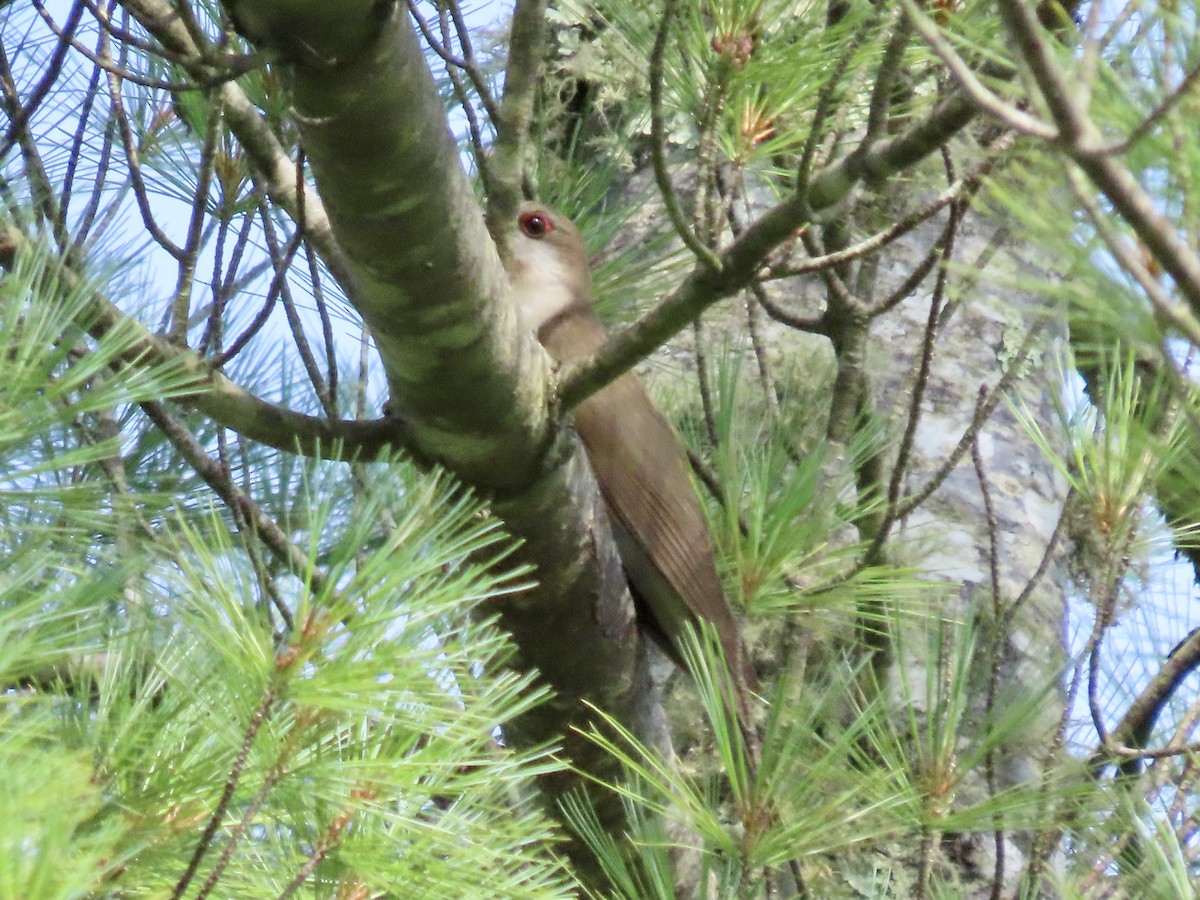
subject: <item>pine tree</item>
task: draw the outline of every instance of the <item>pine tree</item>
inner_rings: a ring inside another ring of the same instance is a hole
[[[5,454],[0,588],[0,896],[622,896],[1191,896],[1195,889],[1194,708],[1200,633],[1163,574],[1195,569],[1200,453],[1190,361],[1200,342],[1200,254],[1190,189],[1200,150],[1193,122],[1200,53],[1194,10],[1050,3],[688,2],[518,2],[502,28],[445,2],[120,0],[0,8],[0,330],[0,440]],[[741,617],[761,684],[749,730],[715,636],[695,633],[679,677],[643,631],[569,410],[635,365],[688,446],[729,598]],[[517,321],[505,269],[519,200],[533,195],[573,217],[590,245],[596,305],[612,336],[593,358],[556,368]]]

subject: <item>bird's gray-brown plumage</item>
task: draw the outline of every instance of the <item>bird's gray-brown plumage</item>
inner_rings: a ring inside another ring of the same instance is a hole
[[[692,483],[686,454],[672,427],[654,405],[637,377],[629,372],[580,403],[573,411],[574,425],[585,448],[604,499],[631,589],[653,620],[652,624],[669,643],[668,652],[678,661],[675,644],[685,625],[702,619],[715,626],[744,704],[744,691],[755,688],[755,676],[746,654],[739,627],[727,603],[716,568],[707,524]],[[604,343],[607,333],[592,308],[589,264],[581,234],[568,218],[547,207],[527,202],[520,207],[509,275],[524,321],[555,360],[563,363],[587,357]]]

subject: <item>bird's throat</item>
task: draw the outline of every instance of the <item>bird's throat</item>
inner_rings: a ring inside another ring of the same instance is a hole
[[[514,293],[517,298],[522,322],[527,328],[536,333],[548,322],[580,304],[587,305],[587,284],[579,285],[580,278],[549,245],[533,244],[522,248],[522,257],[513,283]]]

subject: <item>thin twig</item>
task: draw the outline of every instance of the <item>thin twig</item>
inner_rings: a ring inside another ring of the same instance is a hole
[[[249,827],[265,802],[269,794],[285,773],[281,751],[281,757],[267,774],[255,795],[247,805],[240,820],[230,831],[224,843],[220,857],[196,894],[195,900],[204,900],[216,885]]]
[[[328,267],[348,297],[354,298],[358,285],[346,258],[335,238],[323,204],[312,187],[296,177],[295,167],[263,115],[236,83],[229,82],[217,88],[224,109],[226,125],[236,136],[266,186],[268,195],[299,222],[297,185],[303,185],[305,212],[303,218],[306,237],[311,239]],[[139,23],[163,45],[154,51],[175,60],[194,76],[205,71],[216,52],[211,44],[197,44],[178,21],[169,5],[163,0],[122,0],[124,8],[133,14]]]
[[[1192,312],[1182,307],[1163,287],[1159,281],[1147,268],[1137,253],[1116,231],[1105,214],[1086,189],[1081,176],[1075,167],[1068,165],[1067,172],[1068,182],[1078,201],[1095,227],[1097,233],[1125,271],[1133,277],[1163,321],[1172,326],[1193,346],[1200,346],[1200,322]]]
[[[167,46],[155,44],[134,33],[129,27],[130,6],[137,6],[121,0],[108,0],[108,8],[92,0],[76,0],[82,3],[93,15],[104,33],[121,43],[125,47],[138,50],[149,56],[159,56],[165,60],[186,67],[186,58],[189,54]],[[157,24],[165,25],[175,32],[176,25],[187,42],[194,43],[186,28],[176,15],[174,9],[161,0],[152,0],[154,12],[159,15],[167,15],[171,18]],[[111,13],[116,7],[118,2],[122,3],[123,26],[117,26],[112,22]],[[151,28],[147,27],[147,32],[155,33]]]
[[[492,94],[483,72],[477,63],[471,38],[471,32],[463,16],[459,0],[441,0],[439,6],[448,11],[455,26],[455,30],[466,66],[464,70],[470,79],[489,118],[495,123],[502,119],[503,115]],[[514,16],[517,10],[514,5]]]
[[[288,270],[288,265],[276,269],[266,295],[263,305],[245,330],[232,343],[212,361],[215,368],[222,368],[238,355],[267,322],[278,299],[281,286]],[[290,245],[283,258],[289,263],[294,251]],[[293,241],[301,233],[293,234]]]
[[[1019,0],[998,0],[1001,20],[1029,69],[1063,138],[1065,150],[1132,228],[1160,266],[1170,274],[1195,311],[1200,312],[1200,260],[1174,225],[1166,219],[1156,202],[1138,182],[1130,170],[1107,153],[1098,129],[1073,95],[1069,79],[1059,66],[1045,40],[1031,11]]]
[[[762,308],[773,320],[790,328],[807,333],[829,336],[830,327],[825,315],[807,316],[802,316],[791,313],[772,300],[766,290],[758,281],[751,286],[755,299]]]
[[[235,280],[242,256],[252,234],[254,221],[252,216],[242,215],[241,226],[234,244],[230,260],[226,263],[225,250],[232,221],[231,213],[236,202],[235,198],[223,197],[219,206],[211,278],[212,305],[208,315],[207,326],[198,346],[199,353],[220,356],[223,347],[226,301],[233,296],[231,285]]]
[[[53,53],[47,63],[41,77],[31,90],[27,101],[10,114],[10,124],[0,144],[0,160],[7,156],[17,138],[18,134],[25,129],[31,118],[46,97],[61,74],[66,57],[82,15],[83,7],[77,3],[71,6],[65,22],[61,28],[52,27],[59,39]],[[35,1],[35,5],[40,13],[46,18],[41,3]]]
[[[1108,744],[1094,752],[1089,761],[1089,767],[1097,772],[1108,758],[1109,754],[1130,743],[1144,741],[1162,709],[1184,681],[1200,667],[1200,627],[1192,631],[1169,652],[1160,670],[1129,706],[1122,718],[1110,731]],[[1149,751],[1130,748],[1135,753],[1142,754]]]
[[[975,168],[916,210],[890,224],[876,233],[843,249],[818,255],[788,266],[772,265],[763,280],[780,279],[808,273],[854,261],[888,245],[917,227],[951,204],[961,200],[974,192],[1012,146],[1014,136],[1010,133],[997,140],[993,146],[995,150]]]
[[[493,194],[491,169],[488,158],[488,153],[484,142],[483,133],[475,107],[469,97],[457,70],[453,67],[447,67],[445,71],[457,101],[467,122],[468,136],[477,170],[485,191],[490,198]],[[449,26],[444,14],[441,18],[441,25],[444,32]]]
[[[130,337],[130,347],[120,356],[120,365],[176,365],[195,392],[183,399],[191,405],[202,410],[218,422],[264,444],[290,452],[299,452],[327,459],[369,461],[396,447],[416,455],[417,461],[429,464],[429,460],[420,456],[405,420],[395,417],[380,421],[332,420],[302,414],[262,401],[228,379],[193,353],[175,347],[120,311],[100,294],[92,291],[79,319],[97,340],[118,329]],[[10,268],[21,253],[27,252],[33,243],[15,228],[0,229],[0,267]],[[66,267],[61,271],[66,284],[73,290],[80,289],[79,277]]]
[[[704,335],[702,323],[698,318],[693,324],[693,343],[696,366],[697,384],[700,397],[706,436],[711,447],[716,448],[720,443],[708,369],[708,360],[704,344]]]
[[[53,190],[37,145],[26,121],[16,132],[17,141],[30,185],[30,191],[37,211],[50,225],[59,249],[65,249],[69,244],[64,215]],[[13,121],[20,117],[21,106],[13,73],[0,34],[0,105]]]
[[[993,636],[989,643],[990,655],[990,669],[984,705],[985,722],[990,726],[993,720],[1001,668],[1005,635],[1000,628],[1003,605],[1000,585],[999,562],[999,527],[979,445],[978,435],[971,443],[972,461],[983,501],[988,545],[988,562],[991,590]],[[998,819],[993,833],[994,849],[994,863],[990,896],[992,900],[1000,900],[1004,882],[1005,852],[1004,832]],[[996,768],[996,747],[989,745],[985,757],[985,778],[989,797],[994,800],[998,791]],[[979,404],[985,400],[984,391],[980,389]]]
[[[259,704],[247,727],[239,753],[227,777],[222,794],[201,836],[185,870],[176,884],[171,896],[172,900],[179,900],[187,889],[195,875],[197,869],[213,840],[232,798],[258,732],[267,719],[276,696],[275,687],[267,687]]]
[[[720,299],[738,292],[759,275],[768,256],[810,220],[813,209],[825,209],[842,199],[867,175],[879,183],[929,156],[974,119],[974,106],[960,95],[954,93],[903,133],[880,143],[866,157],[850,163],[845,157],[826,167],[813,178],[805,194],[786,197],[748,226],[744,234],[720,251],[720,270],[697,266],[664,301],[632,325],[610,336],[602,347],[586,359],[562,367],[558,385],[558,399],[568,410],[617,378]]]
[[[1025,361],[1046,323],[1042,320],[1034,323],[1025,337],[1020,347],[994,387],[985,395],[982,391],[970,423],[954,448],[936,472],[918,489],[907,495],[897,503],[896,514],[898,519],[905,518],[928,499],[945,481],[958,464],[971,445],[979,431],[987,421],[1022,370]]]
[[[35,6],[50,29],[61,38],[65,39],[69,46],[98,68],[125,81],[153,90],[174,94],[206,90],[234,80],[263,65],[263,58],[254,54],[227,58],[222,69],[191,81],[177,81],[152,79],[115,62],[98,51],[92,51],[78,40],[65,35],[65,27],[58,26],[46,11],[39,0],[35,0]],[[104,31],[110,35],[118,33],[106,25],[105,20],[100,20]],[[145,50],[152,51],[159,49],[143,44]]]
[[[934,342],[937,332],[937,324],[948,277],[948,268],[945,264],[952,255],[960,213],[958,205],[951,205],[951,220],[945,233],[946,238],[942,248],[942,262],[932,294],[917,372],[912,389],[906,426],[899,445],[887,492],[887,505],[881,525],[872,538],[871,546],[863,556],[867,559],[874,559],[888,536],[899,508],[901,488],[920,419],[922,404],[932,364]]]
[[[868,114],[867,129],[855,153],[866,153],[874,143],[886,134],[894,87],[908,46],[912,31],[912,20],[907,16],[899,14],[876,73]]]
[[[185,425],[167,411],[164,405],[156,401],[145,401],[140,405],[147,415],[181,453],[189,464],[231,510],[239,510],[248,526],[281,563],[315,593],[320,593],[329,586],[323,573],[311,565],[309,557],[292,542],[279,526],[255,501],[236,486],[228,470],[215,461]]]
[[[837,91],[858,51],[879,22],[883,5],[873,5],[872,10],[844,47],[839,48],[839,56],[833,70],[818,92],[809,132],[798,163],[796,181],[798,194],[803,194],[807,191],[818,146],[823,135],[826,122],[831,116],[838,100]]]
[[[1086,693],[1089,712],[1100,744],[1105,745],[1109,740],[1109,733],[1104,722],[1099,700],[1100,657],[1105,636],[1114,619],[1121,580],[1129,561],[1110,543],[1106,548],[1105,557],[1098,571],[1093,576],[1089,593],[1095,612],[1095,620],[1087,645],[1087,666]]]
[[[319,264],[310,242],[306,240],[303,243],[310,276],[311,292],[321,323],[322,335],[326,353],[327,383],[328,405],[333,418],[339,416],[339,373],[333,327],[325,291],[322,283]],[[303,236],[303,230],[299,229],[296,234]]]
[[[307,338],[294,301],[287,278],[280,279],[280,298],[283,304],[290,332],[317,398],[326,414],[332,418],[336,416],[336,411],[330,401],[329,392]],[[259,211],[269,253],[276,267],[276,272],[285,271],[290,262],[281,250],[269,210],[265,203],[260,205]],[[299,245],[294,236],[288,242],[293,255]]]
[[[667,167],[666,154],[666,139],[663,104],[664,60],[672,22],[679,0],[666,0],[649,63],[652,165],[656,182],[666,211],[676,232],[685,245],[705,268],[720,271],[721,263],[719,257],[693,233],[683,214]]]
[[[171,240],[159,226],[150,206],[148,189],[142,175],[140,157],[129,118],[121,94],[121,80],[115,73],[107,72],[111,113],[117,121],[129,175],[135,199],[144,227],[153,240],[178,262],[183,260],[183,250]],[[106,42],[101,53],[107,58],[112,58]]]
[[[893,289],[885,298],[866,309],[864,315],[871,319],[877,318],[889,312],[914,293],[932,270],[943,258],[944,249],[957,223],[952,215],[931,248],[900,285]]]
[[[339,843],[346,829],[352,820],[357,808],[353,803],[348,803],[327,825],[320,839],[316,841],[308,858],[278,896],[278,900],[287,900],[295,894],[311,876],[317,867],[324,859],[331,849]],[[373,791],[357,789],[351,792],[351,800],[368,799],[374,795]]]
[[[747,330],[756,362],[760,386],[766,403],[776,419],[780,416],[779,398],[776,394],[765,342],[763,337],[760,310],[765,308],[762,303],[762,298],[766,296],[766,289],[758,282],[751,285],[751,295],[746,302]]]
[[[505,70],[504,91],[498,116],[493,118],[496,135],[490,162],[488,194],[488,221],[503,258],[508,257],[508,241],[513,236],[512,224],[515,220],[525,174],[526,150],[537,90],[542,53],[546,0],[516,0],[513,8],[507,66]]]
[[[1057,141],[1061,138],[1058,130],[1005,101],[985,86],[944,37],[935,22],[921,11],[914,0],[901,0],[908,19],[945,66],[959,86],[981,110],[1001,121],[1008,127],[1020,133],[1051,141]]]
[[[838,310],[834,313],[826,312],[825,318],[830,319],[836,316],[850,316],[865,320],[868,307],[851,290],[842,277],[844,273],[848,273],[853,269],[848,264],[848,260],[841,260],[837,264],[821,266],[815,270],[825,285],[830,297],[830,307],[836,304]],[[830,222],[825,228],[826,237],[837,235],[836,250],[827,253],[822,247],[819,238],[810,230],[805,230],[800,236],[801,241],[810,256],[810,260],[821,259],[828,259],[838,253],[844,253],[846,249],[845,242],[846,230]]]
[[[205,215],[208,208],[208,197],[216,154],[216,144],[222,128],[220,110],[210,105],[206,107],[209,116],[198,167],[196,186],[192,200],[190,218],[183,248],[183,255],[179,262],[179,271],[168,333],[169,339],[180,346],[186,346],[189,322],[189,307],[197,260],[201,249],[201,240]]]
[[[116,124],[110,116],[105,125],[100,151],[96,156],[96,166],[93,184],[83,211],[77,218],[74,224],[75,235],[68,256],[74,258],[80,256],[91,237],[91,229],[100,207],[109,170],[116,133]],[[90,83],[87,98],[89,115],[93,108],[98,90],[101,73],[97,68],[93,73],[94,90]],[[62,202],[65,216],[69,195],[70,180],[64,182],[63,198]],[[68,168],[68,177],[73,177],[76,155],[73,151],[71,164]],[[81,145],[83,135],[83,121],[81,116],[81,127],[76,139]]]
[[[59,195],[59,204],[66,219],[69,208],[73,187],[79,164],[83,157],[82,151],[87,132],[95,106],[95,100],[99,90],[101,72],[99,68],[93,68],[82,100],[79,105],[80,113],[77,126],[73,136],[62,185]],[[103,179],[102,166],[96,176],[99,181]],[[0,159],[5,154],[0,151]],[[110,133],[106,127],[106,135]]]

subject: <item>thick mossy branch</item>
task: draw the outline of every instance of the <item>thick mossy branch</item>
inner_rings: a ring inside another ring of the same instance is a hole
[[[666,743],[663,716],[648,682],[645,657],[624,575],[593,476],[571,431],[562,428],[552,401],[549,360],[530,332],[519,325],[505,274],[448,126],[443,104],[412,28],[400,6],[359,0],[334,6],[314,0],[244,0],[226,5],[246,36],[279,59],[292,91],[294,117],[339,245],[343,248],[357,286],[352,301],[371,329],[386,372],[395,407],[405,418],[418,449],[488,496],[493,510],[522,542],[517,557],[537,567],[537,589],[496,603],[495,608],[519,647],[519,664],[539,668],[558,696],[506,725],[506,735],[523,745],[562,740],[574,766],[604,780],[619,777],[614,761],[577,735],[590,717],[583,699],[599,705],[653,743]],[[554,797],[577,782],[576,774],[556,774],[546,786]],[[604,820],[616,828],[622,813],[615,795],[607,803]]]

